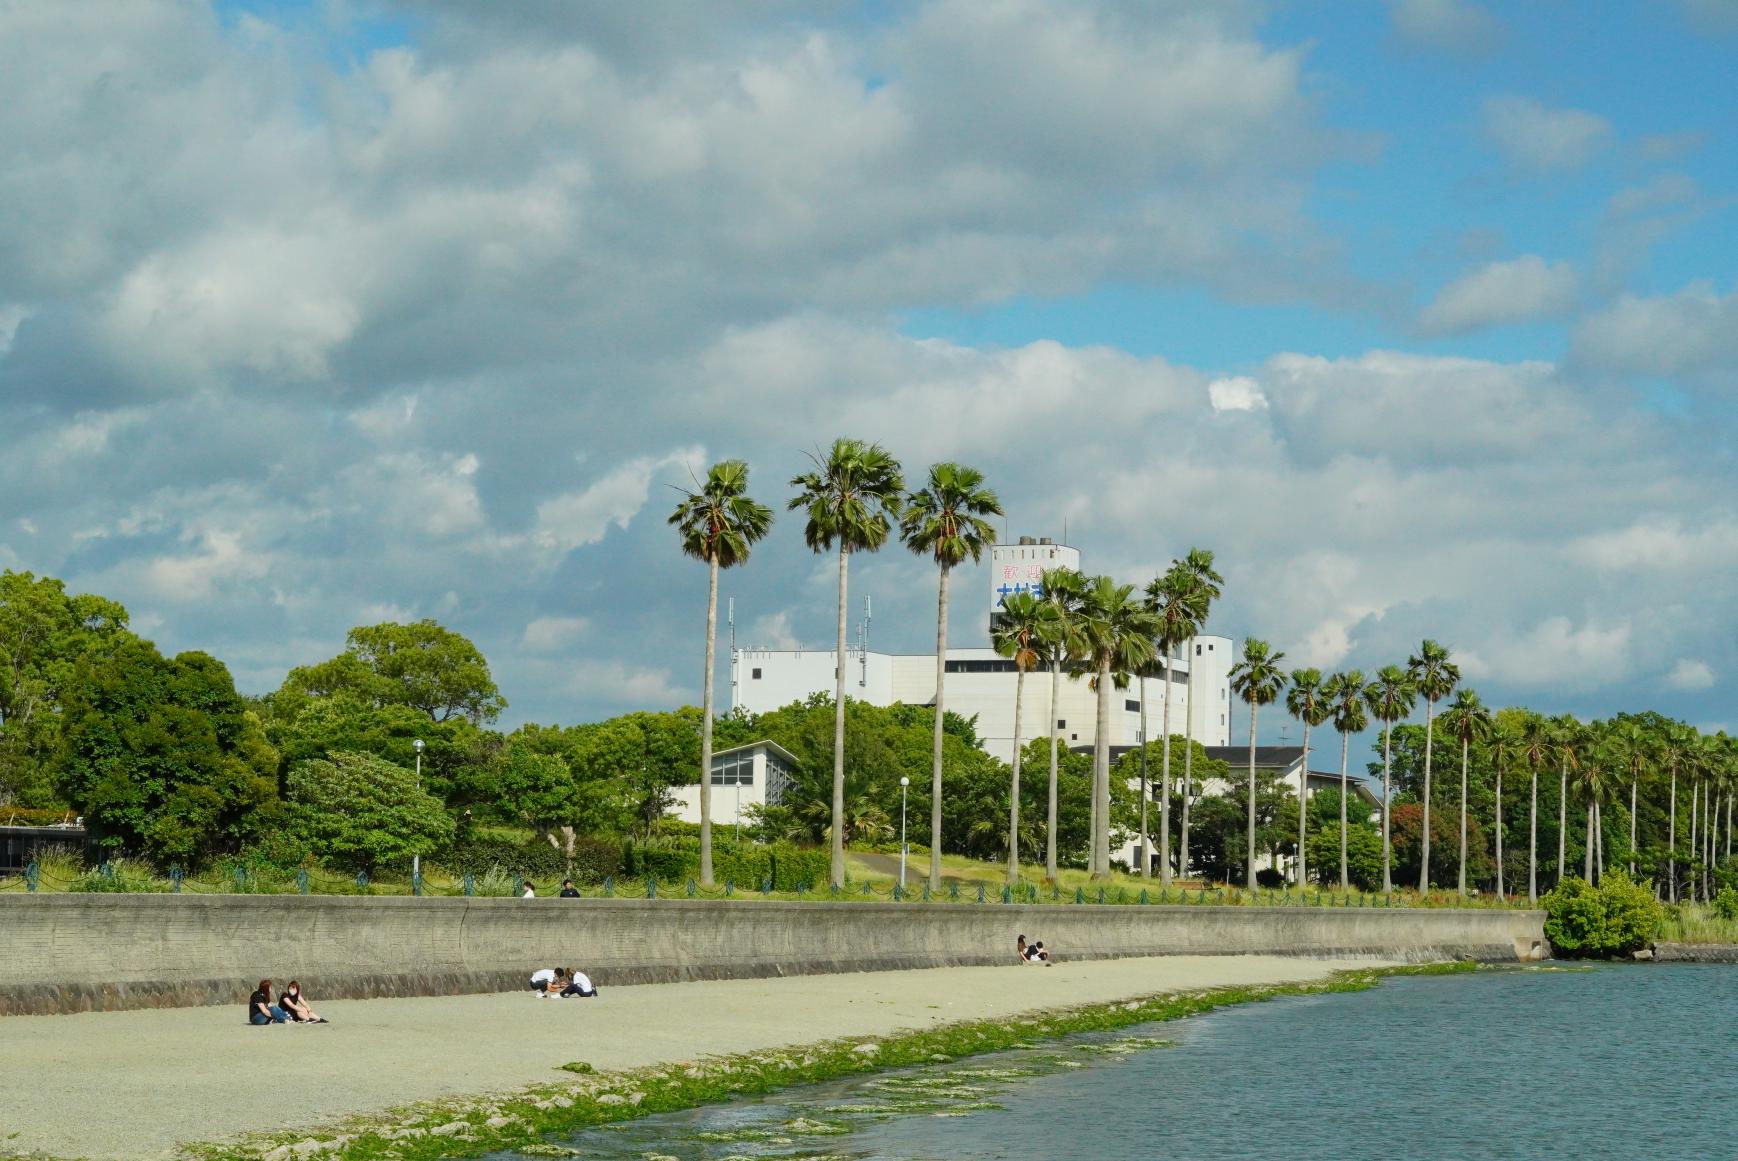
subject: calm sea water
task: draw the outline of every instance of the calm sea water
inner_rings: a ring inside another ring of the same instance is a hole
[[[1390,980],[1371,992],[1282,999],[1106,1036],[1086,1036],[905,1072],[820,1086],[592,1131],[558,1142],[585,1157],[611,1161],[833,1158],[869,1161],[1114,1158],[1231,1158],[1738,1157],[1738,967],[1674,965],[1501,971]]]

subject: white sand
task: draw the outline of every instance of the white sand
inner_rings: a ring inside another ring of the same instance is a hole
[[[556,1067],[575,1059],[614,1069],[964,1021],[1211,986],[1309,981],[1358,963],[1251,956],[1129,959],[1026,967],[964,968],[605,988],[598,1000],[543,1000],[528,993],[315,1003],[330,1025],[249,1027],[243,1006],[0,1018],[0,1151],[95,1159],[164,1157],[179,1143],[217,1140],[257,1130],[312,1126],[430,1098],[501,1091],[562,1078]]]

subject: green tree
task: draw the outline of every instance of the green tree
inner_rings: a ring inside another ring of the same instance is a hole
[[[453,823],[437,798],[416,786],[413,772],[370,755],[340,752],[327,759],[303,761],[290,770],[288,787],[288,832],[329,866],[374,875],[384,868],[409,867],[413,858],[428,855],[452,839]]]
[[[276,758],[259,721],[236,692],[226,667],[208,655],[191,651],[165,660],[152,644],[127,635],[107,650],[82,657],[67,685],[58,772],[60,794],[84,816],[98,845],[106,850],[138,852],[161,864],[197,864],[216,854],[234,850],[274,822]]]
[[[479,726],[493,721],[507,704],[495,684],[483,654],[466,638],[429,619],[406,625],[392,622],[353,628],[348,635],[345,652],[327,662],[291,670],[275,699],[284,702],[284,712],[293,717],[305,700],[349,693],[377,706],[406,705],[421,711],[438,724],[463,716]]]
[[[1363,698],[1365,683],[1362,671],[1352,670],[1334,674],[1324,684],[1322,693],[1325,701],[1329,704],[1335,728],[1341,739],[1340,786],[1338,797],[1339,808],[1340,864],[1339,887],[1343,891],[1348,887],[1348,823],[1345,810],[1350,796],[1348,771],[1349,739],[1352,734],[1361,732],[1369,725]]]
[[[1325,723],[1333,715],[1334,707],[1325,690],[1323,676],[1315,667],[1292,670],[1290,686],[1286,694],[1288,711],[1302,723],[1304,760],[1298,791],[1298,813],[1299,817],[1297,882],[1301,890],[1307,878],[1306,855],[1307,841],[1306,826],[1308,814],[1308,776],[1310,765],[1310,730]]]
[[[1540,769],[1554,753],[1554,729],[1541,715],[1529,714],[1523,724],[1520,739],[1520,756],[1529,768],[1530,777],[1528,896],[1529,901],[1537,901],[1537,840],[1538,782]]]
[[[845,882],[845,659],[848,564],[852,552],[871,552],[883,547],[902,506],[904,482],[900,464],[879,445],[841,437],[824,457],[818,453],[810,456],[817,470],[794,477],[789,485],[800,490],[787,507],[806,511],[805,541],[816,554],[837,547],[839,581],[837,615],[836,673],[831,843],[833,884]]]
[[[774,517],[771,509],[747,496],[749,468],[742,460],[727,460],[712,466],[698,491],[687,492],[667,521],[678,529],[683,553],[708,565],[708,585],[700,758],[700,879],[705,886],[713,883],[711,815],[711,765],[714,725],[714,679],[719,571],[747,561],[751,545],[767,536]]]
[[[1606,957],[1627,955],[1647,945],[1658,932],[1664,910],[1650,892],[1619,871],[1596,887],[1581,879],[1567,879],[1545,897],[1546,920],[1545,933],[1556,953],[1569,957]]]
[[[1468,779],[1470,748],[1474,742],[1482,743],[1488,738],[1493,727],[1493,718],[1475,690],[1462,687],[1444,715],[1445,728],[1461,745],[1457,877],[1457,892],[1464,898],[1468,890],[1467,863],[1468,839]]]
[[[1011,886],[1018,882],[1019,873],[1021,776],[1022,757],[1021,742],[1024,679],[1027,672],[1042,662],[1047,639],[1054,638],[1058,613],[1055,607],[1028,592],[1015,592],[1005,599],[992,624],[992,642],[999,655],[1013,659],[1016,667],[1016,684],[1008,830],[1008,880]],[[936,720],[939,727],[943,719],[939,712]]]
[[[1566,876],[1567,813],[1569,774],[1572,769],[1578,770],[1585,733],[1581,725],[1573,716],[1565,714],[1552,718],[1553,746],[1559,765],[1558,840],[1556,867],[1556,882],[1561,883]],[[1672,792],[1673,832],[1675,836],[1676,779],[1674,766]]]
[[[1408,679],[1426,703],[1427,708],[1421,838],[1423,849],[1421,860],[1419,892],[1426,894],[1429,890],[1431,823],[1431,762],[1435,703],[1451,694],[1460,678],[1459,668],[1449,660],[1449,651],[1434,640],[1424,639],[1418,652],[1408,660]]]
[[[1172,663],[1176,649],[1193,638],[1206,615],[1209,598],[1199,575],[1184,561],[1173,561],[1167,572],[1149,584],[1146,590],[1147,607],[1158,620],[1157,646],[1163,665],[1164,694],[1162,716],[1162,736],[1168,741],[1171,735]],[[1172,882],[1170,809],[1171,795],[1170,747],[1164,746],[1160,783],[1161,885],[1168,889]],[[1146,774],[1144,764],[1142,771],[1141,870],[1144,877],[1150,873],[1146,844]],[[1144,671],[1141,695],[1142,739],[1147,740]],[[1195,686],[1191,677],[1190,691],[1192,698]]]
[[[1241,657],[1231,671],[1231,687],[1249,706],[1250,722],[1248,775],[1246,884],[1251,890],[1256,886],[1255,871],[1256,824],[1257,818],[1255,750],[1258,707],[1275,702],[1284,686],[1285,678],[1279,663],[1284,657],[1283,653],[1272,650],[1268,642],[1246,637]]]
[[[1200,602],[1201,616],[1186,646],[1191,666],[1188,708],[1185,717],[1184,793],[1181,797],[1181,820],[1178,864],[1185,874],[1191,865],[1190,850],[1190,813],[1195,784],[1193,766],[1193,728],[1196,715],[1198,686],[1194,683],[1195,659],[1200,650],[1195,638],[1205,626],[1213,602],[1220,597],[1224,578],[1214,569],[1215,557],[1213,551],[1192,547],[1182,560],[1184,570],[1194,583]]]
[[[981,471],[949,462],[931,466],[927,486],[906,496],[901,521],[902,538],[911,552],[934,559],[939,571],[938,591],[935,720],[932,744],[930,885],[932,892],[941,888],[941,805],[942,801],[944,696],[947,651],[949,586],[952,569],[968,560],[979,562],[985,549],[994,542],[994,529],[986,517],[1003,514],[995,493],[985,486]]]
[[[1130,674],[1151,663],[1157,621],[1134,595],[1133,585],[1118,585],[1111,577],[1099,576],[1089,582],[1080,611],[1080,628],[1087,645],[1087,658],[1096,683],[1097,717],[1095,736],[1095,802],[1092,851],[1088,869],[1095,878],[1109,874],[1111,800],[1109,750],[1112,687],[1126,688]]]
[[[1392,890],[1391,862],[1392,840],[1390,818],[1392,811],[1391,776],[1392,762],[1391,739],[1393,724],[1410,715],[1416,696],[1416,689],[1406,671],[1390,664],[1379,670],[1376,677],[1365,689],[1365,701],[1372,717],[1383,723],[1383,889],[1385,893]]]
[[[1049,633],[1044,639],[1046,658],[1052,675],[1048,715],[1049,724],[1048,785],[1046,812],[1046,875],[1054,883],[1059,871],[1057,839],[1059,824],[1058,814],[1060,727],[1056,714],[1059,702],[1061,674],[1064,668],[1073,669],[1086,652],[1087,643],[1082,630],[1081,610],[1085,599],[1086,579],[1074,569],[1058,568],[1043,571],[1041,579],[1042,600],[1056,612]]]

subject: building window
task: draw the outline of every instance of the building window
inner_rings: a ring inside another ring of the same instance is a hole
[[[1132,712],[1138,712],[1141,707],[1141,703],[1137,700],[1130,699],[1125,701],[1125,710]]]
[[[752,668],[751,679],[758,680],[762,678],[762,669],[758,667]]]
[[[1203,646],[1197,643],[1196,648],[1196,655],[1201,656],[1203,652]]]
[[[1066,729],[1066,719],[1058,719],[1056,723],[1056,728],[1059,730]]]
[[[950,660],[945,663],[945,673],[1017,673],[1017,666],[1013,660],[996,660]]]
[[[754,755],[752,751],[714,756],[712,767],[711,781],[714,786],[752,786],[754,782]]]

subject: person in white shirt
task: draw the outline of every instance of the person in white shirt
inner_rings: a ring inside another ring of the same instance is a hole
[[[598,995],[598,991],[588,976],[583,972],[577,969],[571,972],[570,980],[560,993],[563,998],[575,997],[584,998],[593,998]]]
[[[548,999],[564,985],[567,977],[566,968],[557,967],[540,969],[534,972],[530,978],[530,990]]]
[[[527,899],[536,898],[536,894],[534,885],[528,881],[523,884],[523,891],[521,897]]]

